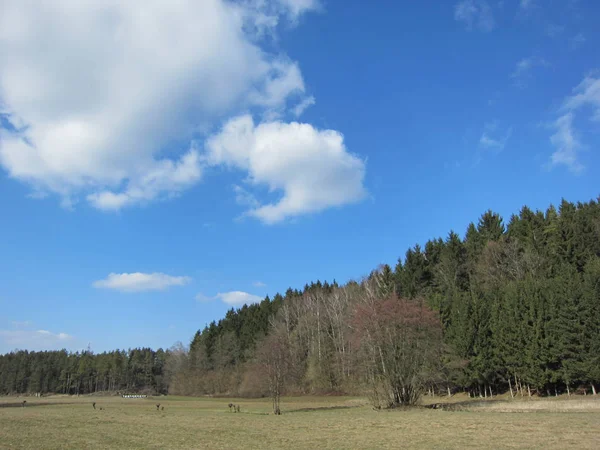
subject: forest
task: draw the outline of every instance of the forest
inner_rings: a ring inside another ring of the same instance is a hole
[[[509,392],[513,396],[573,394],[577,392],[595,395],[600,379],[600,198],[586,203],[564,201],[541,212],[524,207],[505,222],[499,214],[487,210],[476,222],[469,224],[463,237],[451,230],[447,235],[410,248],[394,267],[382,265],[363,278],[342,284],[317,281],[251,305],[229,310],[225,316],[195,333],[188,347],[178,344],[167,350],[138,349],[105,353],[53,351],[49,352],[15,351],[0,357],[0,394],[43,392],[79,394],[103,391],[153,392],[186,395],[279,396],[285,394],[346,393],[368,395],[378,408],[415,403],[423,392],[448,393],[463,391],[477,397]]]

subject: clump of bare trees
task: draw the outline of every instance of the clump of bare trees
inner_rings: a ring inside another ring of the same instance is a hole
[[[393,294],[384,298],[366,297],[364,302],[356,307],[355,316],[353,320],[362,355],[362,363],[371,391],[371,399],[376,408],[414,405],[418,402],[428,381],[438,371],[442,349],[441,325],[436,314],[419,300],[400,298]]]
[[[344,288],[317,289],[282,307],[277,318],[272,321],[272,330],[258,348],[257,358],[273,402],[273,414],[281,414],[281,396],[289,385],[297,387],[308,381],[313,387],[319,384],[331,390],[354,383],[355,390],[360,385],[367,385],[375,407],[384,408],[416,404],[434,374],[439,373],[442,354],[442,329],[438,314],[429,308],[422,299],[410,299],[397,296],[388,274],[377,271],[361,283],[351,283]]]
[[[221,336],[210,331],[189,350],[183,348],[172,349],[166,371],[172,375],[171,383],[181,394],[215,393],[239,395],[270,395],[274,415],[281,415],[281,397],[286,394],[316,394],[330,392],[372,393],[373,403],[377,408],[416,404],[425,386],[432,383],[432,371],[438,373],[442,350],[441,325],[438,315],[428,308],[422,300],[396,296],[394,274],[388,269],[383,268],[372,273],[360,282],[350,282],[343,286],[318,283],[305,288],[304,292],[288,293],[280,307],[270,318],[266,335],[257,340],[253,348],[245,353],[243,363],[238,362],[240,350],[230,338],[235,331],[229,331]],[[233,402],[228,409],[234,410]]]
[[[281,414],[280,403],[286,380],[288,376],[290,368],[290,350],[286,338],[285,329],[280,325],[276,325],[268,337],[262,343],[257,352],[258,363],[263,372],[268,385],[268,388],[272,401],[273,412],[276,416]]]

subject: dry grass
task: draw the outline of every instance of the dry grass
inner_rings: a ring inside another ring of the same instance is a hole
[[[454,412],[422,408],[380,412],[374,411],[360,399],[339,397],[285,398],[282,404],[284,415],[278,416],[269,415],[270,405],[268,400],[232,400],[241,405],[242,413],[230,413],[227,406],[231,399],[197,399],[174,397],[155,399],[124,399],[112,397],[59,397],[42,398],[27,398],[28,407],[0,407],[0,449],[59,449],[116,448],[139,449],[292,449],[301,448],[324,449],[441,448],[445,449],[464,448],[593,449],[600,448],[600,399],[558,399],[497,402],[466,401],[458,396],[451,400],[463,410]],[[23,398],[1,398],[0,404],[19,403]],[[92,400],[105,410],[92,410]],[[164,411],[156,411],[156,402],[166,407]],[[525,415],[519,411],[531,411]]]

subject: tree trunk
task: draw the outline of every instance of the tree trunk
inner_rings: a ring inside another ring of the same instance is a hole
[[[530,385],[527,385],[528,395],[531,399],[531,392]]]
[[[591,386],[594,397],[595,396],[597,395],[596,389],[594,384],[592,382]]]
[[[569,383],[566,383],[567,393],[570,398],[570,390]]]
[[[451,397],[451,392],[450,387],[447,387],[448,397]]]
[[[512,398],[514,399],[514,395],[511,382],[510,376],[509,375],[508,380],[509,386],[511,397]]]

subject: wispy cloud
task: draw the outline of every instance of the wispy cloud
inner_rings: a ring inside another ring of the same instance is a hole
[[[519,7],[522,9],[527,9],[525,10],[532,8],[535,4],[535,0],[520,0]]]
[[[255,208],[259,206],[259,202],[253,194],[242,187],[238,185],[235,185],[234,188],[236,203],[241,206],[245,206],[251,208]]]
[[[583,33],[578,33],[578,34],[572,37],[569,41],[572,49],[576,49],[580,47],[585,44],[586,40],[586,39]]]
[[[126,292],[161,291],[173,286],[182,286],[190,282],[192,278],[185,276],[172,276],[162,273],[138,273],[111,273],[104,279],[93,282],[93,287],[98,288],[109,289]]]
[[[514,70],[510,76],[517,87],[524,88],[526,87],[528,82],[532,79],[532,72],[533,68],[538,67],[545,67],[549,66],[548,62],[542,58],[538,57],[528,57],[522,59],[518,61]]]
[[[467,30],[477,29],[481,31],[488,32],[492,31],[495,27],[495,22],[492,9],[486,0],[463,0],[456,4],[454,10],[454,16],[455,20],[464,23]]]
[[[586,106],[592,108],[592,114],[591,119],[595,121],[600,121],[600,72],[597,72],[586,76],[580,84],[574,88],[573,95],[567,98],[564,103],[563,108],[565,110],[576,110]]]
[[[262,288],[267,286],[266,284],[260,281],[256,281],[252,283],[254,287]]]
[[[196,300],[202,302],[206,302],[216,300],[220,300],[224,303],[231,306],[242,306],[245,304],[251,304],[260,302],[265,298],[242,291],[231,291],[229,292],[219,293],[213,297],[210,297],[200,293],[196,295]]]
[[[583,147],[576,134],[573,125],[574,114],[569,112],[557,119],[553,125],[555,132],[550,138],[551,143],[556,149],[551,156],[551,163],[553,166],[558,165],[565,165],[572,173],[580,173],[584,167],[578,160],[578,151]]]
[[[316,102],[314,96],[310,96],[305,98],[298,104],[292,109],[293,114],[297,117],[301,116],[304,111],[309,107],[315,104]]]
[[[484,125],[484,130],[479,141],[480,148],[498,151],[503,151],[512,134],[512,127],[509,127],[505,132],[501,132],[497,122],[491,122]]]
[[[551,144],[555,147],[555,151],[552,153],[550,162],[551,166],[561,165],[566,166],[572,173],[579,173],[583,171],[585,167],[579,160],[579,154],[585,147],[581,140],[580,135],[574,124],[577,112],[588,107],[591,111],[589,119],[595,122],[600,122],[600,77],[596,72],[585,77],[580,84],[573,89],[573,94],[567,97],[560,108],[561,116],[551,125],[555,132],[550,137]]]
[[[51,350],[64,348],[72,344],[74,340],[73,336],[63,332],[54,333],[43,329],[35,330],[21,329],[23,327],[16,327],[20,329],[7,330],[0,330],[0,352],[10,351],[17,349],[41,351],[42,350]],[[27,324],[24,328],[31,326],[31,322],[27,322]]]

